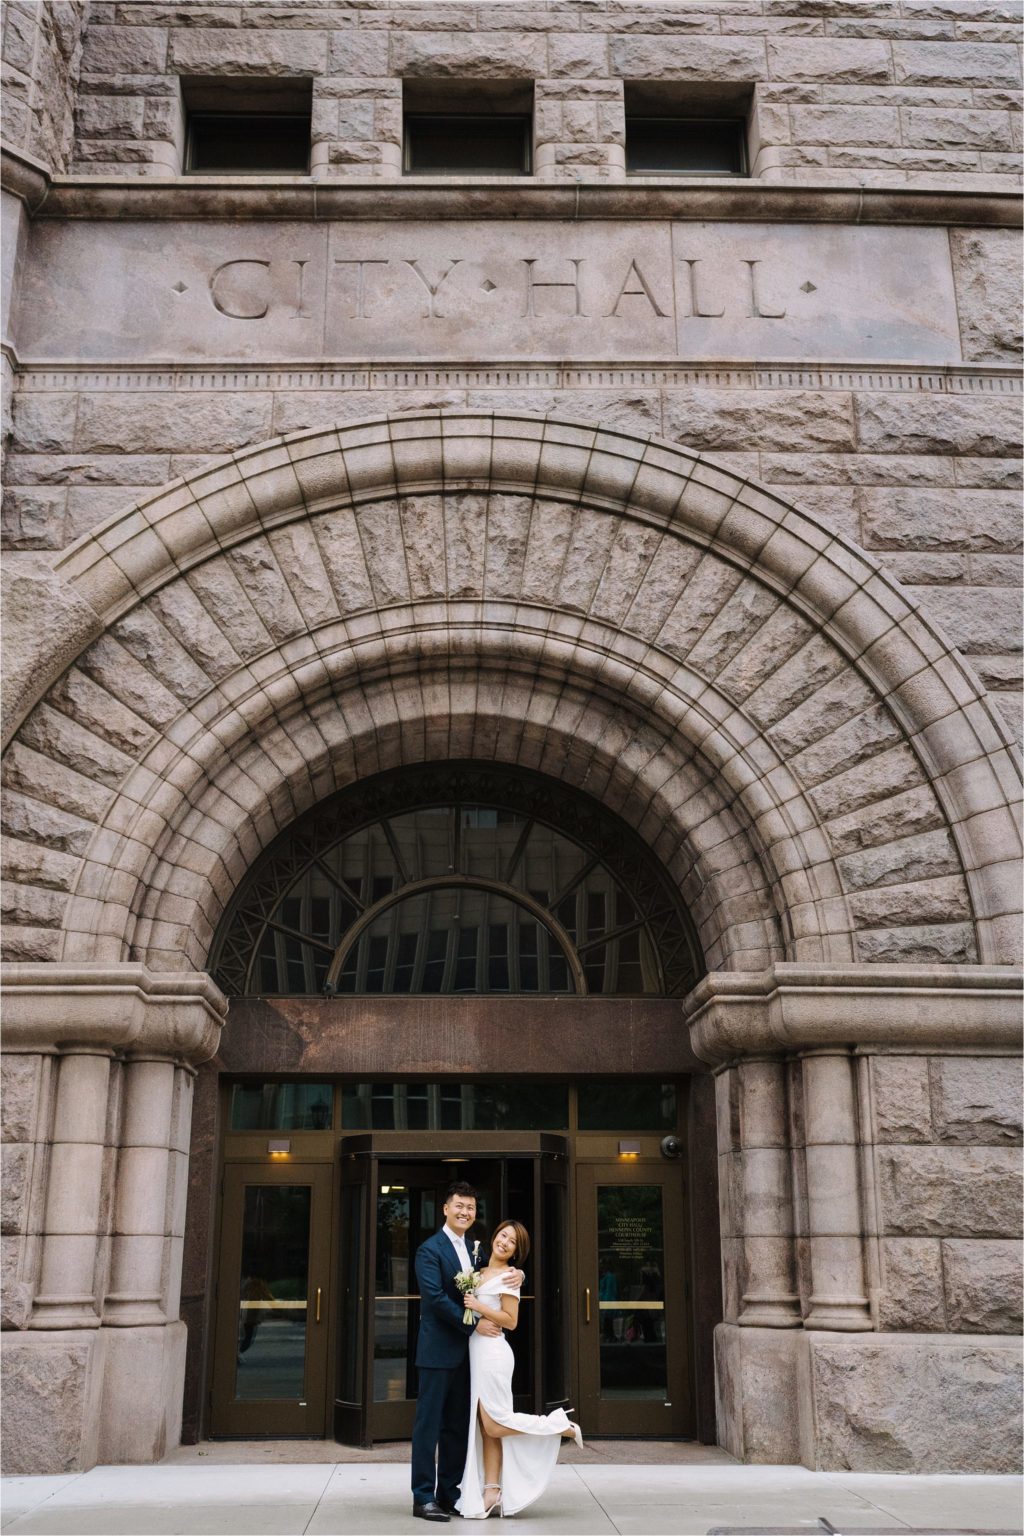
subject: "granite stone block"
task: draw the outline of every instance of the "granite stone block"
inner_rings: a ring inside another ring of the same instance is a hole
[[[1012,230],[956,230],[950,232],[954,274],[965,358],[981,361],[998,361],[1018,358],[1024,345],[1019,302],[1014,275],[1020,264],[1020,235]]]
[[[174,28],[170,35],[169,61],[176,73],[204,75],[256,75],[268,77],[305,76],[324,73],[328,60],[328,36],[325,32],[280,28],[253,30],[245,28]]]
[[[398,32],[391,41],[391,69],[404,78],[424,78],[486,79],[490,78],[543,79],[547,72],[547,43],[543,35],[502,32],[474,31],[458,33]]]
[[[946,1307],[950,1330],[961,1332],[1019,1334],[1022,1321],[1022,1258],[1020,1244],[1016,1242],[948,1239],[941,1243]]]
[[[1012,1057],[947,1057],[935,1059],[932,1064],[932,1090],[937,1137],[943,1141],[980,1144],[1020,1143],[1023,1128],[1022,1117],[1020,1061]]]
[[[816,1413],[816,1465],[862,1472],[1013,1472],[1017,1454],[1016,1437],[1004,1435],[1004,1426],[1020,1421],[1020,1375],[1012,1351],[982,1340],[966,1341],[947,1335],[921,1338],[818,1335],[811,1344],[811,1371]]]
[[[884,1238],[881,1244],[883,1282],[879,1305],[879,1320],[883,1331],[943,1331],[946,1326],[940,1246],[938,1239],[922,1238]]]
[[[1020,1234],[1021,1222],[1020,1199],[1020,1155],[1014,1148],[919,1147],[889,1147],[879,1153],[880,1188],[884,1228],[889,1235],[1011,1238]]]

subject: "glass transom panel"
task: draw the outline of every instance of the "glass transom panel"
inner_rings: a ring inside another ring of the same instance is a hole
[[[260,859],[236,895],[216,939],[210,966],[223,989],[233,995],[400,994],[674,995],[690,988],[702,969],[692,926],[666,877],[634,834],[596,804],[538,776],[510,770],[451,765],[385,775],[336,796],[299,820]]]

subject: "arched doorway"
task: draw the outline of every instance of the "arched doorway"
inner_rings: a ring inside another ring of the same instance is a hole
[[[218,1073],[290,1078],[324,1071],[322,1008],[346,1008],[344,1071],[358,1083],[379,1079],[382,1046],[399,1031],[408,1083],[503,1077],[499,1015],[522,998],[441,994],[424,1029],[421,996],[390,994],[251,1002],[245,1031],[205,969],[215,934],[239,883],[286,827],[339,791],[393,769],[450,761],[497,763],[547,776],[620,817],[657,860],[692,920],[707,973],[686,998],[545,996],[545,1009],[587,1008],[587,1034],[554,1028],[529,1063],[543,1077],[554,1041],[584,1039],[608,1078],[688,1079],[692,1203],[715,1185],[694,1166],[716,1146],[715,1114],[694,1098],[715,1067],[723,1239],[709,1210],[690,1214],[721,1267],[725,1315],[717,1334],[723,1441],[751,1459],[870,1465],[870,1436],[826,1384],[867,1379],[880,1400],[905,1376],[940,1412],[942,1391],[915,1361],[939,1356],[882,1303],[909,1283],[885,1225],[904,1189],[884,1184],[919,1157],[888,1152],[876,1106],[891,1052],[935,1056],[935,1075],[1014,1046],[1020,899],[1011,754],[997,714],[955,648],[872,559],[785,500],[682,448],[616,431],[517,414],[427,411],[277,439],[173,486],[93,531],[52,561],[19,562],[7,621],[19,665],[8,678],[7,863],[13,891],[5,1046],[26,1076],[23,1212],[40,1212],[40,1231],[19,1228],[12,1265],[19,1320],[3,1341],[20,1392],[44,1349],[97,1412],[60,1427],[70,1458],[148,1460],[177,1436],[182,1399],[195,1432],[208,1378],[201,1352],[185,1373],[185,1335],[203,1341],[218,1193]],[[712,1365],[696,1362],[699,1432],[713,1434]],[[62,1168],[80,1173],[70,1234]],[[117,1387],[129,1372],[142,1385],[128,1414]],[[210,1058],[190,1121],[192,1068]],[[647,1010],[664,1010],[655,1047]],[[945,1135],[927,1116],[917,1136]]]
[[[208,969],[231,1000],[231,1028],[219,1065],[221,1192],[211,1333],[210,1430],[214,1435],[328,1433],[359,1444],[409,1436],[416,1394],[415,1347],[420,1305],[412,1262],[417,1245],[439,1224],[445,1187],[458,1176],[477,1188],[480,1241],[503,1214],[523,1222],[535,1238],[521,1324],[513,1339],[521,1405],[532,1412],[574,1402],[589,1434],[696,1436],[695,1334],[709,1335],[716,1317],[695,1314],[691,1298],[713,1288],[717,1257],[695,1240],[687,1195],[690,1100],[710,1100],[706,1078],[694,1094],[689,1059],[667,1074],[663,1034],[679,1032],[665,1005],[687,994],[704,969],[698,938],[677,890],[640,838],[599,802],[543,774],[502,764],[447,761],[376,774],[314,807],[283,832],[255,863],[228,906],[213,943]],[[627,1006],[630,1033],[647,1038],[649,1061],[609,1059],[600,1047]],[[378,1022],[371,1071],[360,1073],[350,1036],[365,1025],[368,1006]],[[705,1206],[713,1204],[713,1166],[705,1148],[694,1160]]]

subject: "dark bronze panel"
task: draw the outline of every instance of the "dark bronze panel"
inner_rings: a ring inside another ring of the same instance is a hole
[[[679,1003],[670,999],[624,999],[452,996],[434,997],[235,998],[231,1000],[218,1063],[223,1071],[238,1073],[304,1073],[399,1077],[433,1075],[463,1077],[488,1074],[563,1077],[634,1074],[667,1078],[706,1070],[691,1050]]]

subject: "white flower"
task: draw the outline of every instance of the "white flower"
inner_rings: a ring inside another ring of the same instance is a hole
[[[477,1262],[480,1248],[480,1240],[475,1240],[473,1246],[472,1259],[474,1266]]]

